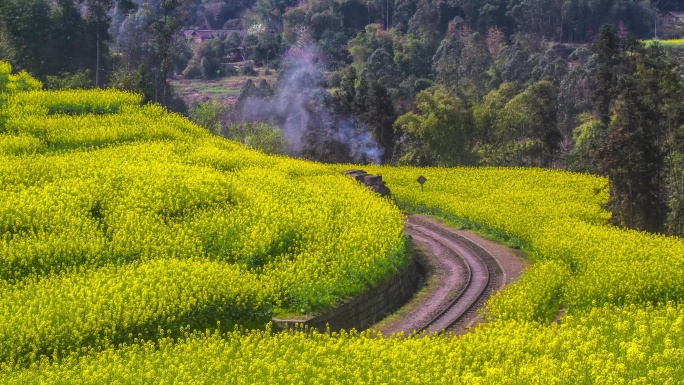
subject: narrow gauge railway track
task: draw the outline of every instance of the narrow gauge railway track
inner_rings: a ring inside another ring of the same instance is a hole
[[[453,261],[444,261],[448,264],[460,266],[456,270],[461,276],[459,286],[450,291],[448,296],[443,296],[429,316],[423,319],[417,331],[438,332],[444,330],[458,332],[463,332],[480,318],[477,311],[489,298],[493,292],[501,289],[505,281],[505,274],[497,261],[491,254],[474,242],[458,234],[421,217],[417,216],[411,216],[405,232],[412,236],[416,242],[425,244],[432,249],[440,249],[434,254],[440,254],[442,258],[449,258]]]

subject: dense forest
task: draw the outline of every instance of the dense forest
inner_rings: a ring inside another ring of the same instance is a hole
[[[684,37],[684,3],[677,0],[347,0],[201,0],[0,0],[0,59],[36,76],[50,89],[103,87],[131,90],[142,94],[144,99],[183,113],[217,133],[264,149],[326,162],[368,162],[430,166],[528,166],[565,169],[607,175],[611,182],[610,210],[617,225],[684,236],[684,45],[663,45],[653,40]],[[278,75],[276,82],[246,81],[235,105],[204,104],[187,106],[169,84],[169,78],[212,78],[253,74],[256,68]],[[211,38],[198,40],[189,31],[201,31]]]

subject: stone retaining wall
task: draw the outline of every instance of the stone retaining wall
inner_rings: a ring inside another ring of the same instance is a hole
[[[419,288],[421,279],[425,274],[424,268],[414,259],[404,270],[393,276],[383,284],[364,293],[329,311],[314,317],[298,319],[284,319],[274,318],[272,323],[284,329],[292,328],[297,324],[303,324],[321,331],[326,331],[326,325],[330,326],[330,331],[338,331],[342,329],[349,330],[353,328],[357,330],[363,330],[376,323],[399,308],[408,301]]]

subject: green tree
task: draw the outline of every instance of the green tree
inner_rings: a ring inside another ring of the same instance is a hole
[[[196,104],[191,107],[189,113],[189,119],[200,126],[205,128],[216,135],[222,135],[224,130],[223,125],[224,116],[228,113],[228,108],[220,102],[213,101],[209,102]]]
[[[250,98],[262,98],[264,97],[257,86],[253,83],[252,79],[248,79],[242,86],[235,106],[242,106],[245,101]]]
[[[485,164],[499,165],[536,166],[552,166],[559,148],[560,134],[557,129],[556,87],[548,81],[542,81],[533,84],[524,91],[508,101],[497,117],[494,140],[487,145],[481,147],[481,155]]]
[[[88,16],[95,26],[96,49],[95,80],[95,86],[100,87],[101,83],[100,78],[102,52],[105,47],[103,47],[103,42],[109,39],[109,35],[108,31],[111,21],[111,13],[115,6],[126,13],[132,11],[136,6],[134,2],[130,0],[79,0],[85,7]]]
[[[79,71],[72,74],[68,73],[63,73],[58,76],[54,76],[50,75],[46,76],[45,87],[48,89],[56,90],[63,89],[85,89],[92,88],[93,86],[90,70],[86,70],[84,71]]]
[[[167,78],[171,71],[173,62],[174,55],[178,47],[178,42],[175,38],[181,27],[186,16],[186,7],[189,3],[189,0],[161,0],[158,7],[153,8],[148,11],[149,19],[148,29],[152,36],[154,44],[154,62],[158,69],[159,78],[158,83],[161,87],[161,97],[164,104],[170,103],[173,96],[167,81]]]
[[[601,121],[591,114],[586,113],[581,115],[579,119],[581,124],[573,130],[573,135],[574,145],[569,155],[569,168],[574,171],[587,172],[597,174],[601,174],[599,151],[605,141],[606,130]]]
[[[672,62],[668,61],[665,54],[658,45],[647,47],[631,38],[619,38],[611,27],[604,26],[593,47],[598,65],[595,77],[596,86],[593,97],[596,113],[601,120],[606,133],[598,136],[605,138],[598,151],[598,161],[602,173],[610,178],[611,196],[609,203],[615,223],[624,226],[652,231],[662,231],[667,214],[667,203],[679,189],[676,145],[672,147],[673,132],[683,123],[681,80]],[[670,201],[670,210],[676,214],[678,203]],[[670,163],[665,167],[666,154]]]
[[[145,102],[155,101],[157,99],[155,94],[156,90],[154,87],[153,74],[144,63],[140,63],[137,68],[129,68],[125,66],[120,66],[110,74],[109,81],[107,86],[115,89],[131,91],[142,95]]]
[[[352,113],[356,94],[356,85],[357,79],[356,70],[352,66],[345,68],[342,78],[339,89],[334,92],[333,97],[334,102],[338,111],[344,113]]]
[[[361,77],[358,82],[358,86],[356,87],[354,99],[352,106],[352,113],[358,117],[364,116],[367,112],[369,92],[369,84],[367,78]]]
[[[394,34],[390,31],[383,30],[379,24],[368,24],[363,32],[359,32],[356,37],[348,40],[348,48],[358,72],[362,72],[371,55],[379,49],[383,49],[389,56],[392,61],[393,51]]]
[[[399,83],[400,74],[397,70],[394,62],[389,52],[382,48],[379,48],[371,54],[366,63],[364,70],[361,74],[361,76],[365,77],[372,81],[378,81],[388,88],[395,86]]]
[[[183,71],[183,76],[190,79],[195,79],[199,78],[206,79],[213,79],[220,75],[220,69],[219,58],[221,49],[214,45],[212,40],[206,42],[198,43],[194,48],[192,57],[188,62],[187,66]]]
[[[662,231],[666,210],[665,204],[660,198],[659,180],[663,166],[664,156],[657,144],[657,135],[644,113],[645,107],[639,97],[635,82],[631,79],[625,79],[622,91],[615,100],[608,133],[604,146],[600,149],[601,171],[609,178],[611,189],[608,207],[613,213],[613,221],[619,225],[637,229],[652,231]]]
[[[274,92],[272,88],[265,79],[261,79],[258,84],[257,87],[258,90],[260,95],[264,98],[266,98],[271,97],[274,93]]]
[[[485,96],[481,102],[473,107],[474,120],[477,128],[477,140],[480,146],[489,143],[494,142],[496,138],[496,128],[498,124],[505,106],[517,93],[517,88],[515,84],[510,82],[505,82],[497,90],[493,90]]]
[[[5,21],[0,16],[0,59],[9,61],[13,61],[14,55],[13,48],[10,40],[11,38],[5,24]]]
[[[665,230],[674,235],[684,235],[684,201],[682,197],[684,179],[682,175],[684,154],[682,125],[684,125],[684,82],[678,70],[677,60],[669,56],[665,50],[658,44],[653,44],[646,47],[639,45],[635,47],[636,54],[632,54],[636,61],[634,76],[641,101],[644,105],[644,118],[647,122],[649,131],[653,131],[655,143],[664,154],[665,158],[662,171],[657,180],[659,196],[658,201],[667,201],[669,212],[666,217]]]
[[[0,59],[11,60],[15,67],[20,70],[24,70],[40,78],[50,73],[50,59],[46,45],[50,40],[50,4],[45,0],[0,0],[0,19],[5,28],[5,34],[11,48],[6,49],[11,56]]]
[[[385,150],[382,161],[384,163],[391,159],[394,145],[394,135],[393,124],[396,117],[394,107],[385,87],[378,82],[373,82],[366,100],[366,111],[362,117],[363,121],[370,127],[375,139],[381,147]]]
[[[86,57],[91,51],[92,45],[87,42],[87,25],[73,0],[57,0],[51,15],[51,43],[47,48],[51,58],[51,62],[54,67],[53,73],[73,73],[77,72],[83,74],[86,70],[90,70],[88,74],[92,75],[92,69],[89,65],[93,62]]]
[[[492,80],[489,71],[492,64],[492,59],[484,39],[479,33],[474,32],[466,41],[461,53],[458,66],[459,89],[465,94],[475,100],[479,100],[489,91]]]
[[[435,54],[432,59],[436,80],[442,84],[452,87],[457,85],[459,80],[459,72],[458,74],[460,56],[464,46],[458,33],[454,30],[447,34],[445,38],[441,42]]]
[[[591,49],[594,54],[597,67],[596,72],[596,86],[592,96],[595,105],[595,109],[602,123],[607,127],[610,121],[610,112],[612,102],[616,95],[616,87],[621,63],[625,60],[620,50],[620,42],[612,25],[604,25],[601,28],[598,36]]]
[[[576,63],[562,78],[558,86],[559,90],[558,100],[559,108],[559,128],[564,137],[568,138],[574,135],[573,131],[577,125],[586,123],[579,118],[584,113],[593,109],[591,97],[592,93],[591,85],[595,70],[593,61],[589,62],[590,53],[588,49],[580,48],[571,54],[569,60]]]
[[[420,38],[412,34],[406,34],[394,40],[394,61],[403,78],[413,75],[418,78],[426,78],[430,76],[430,64],[429,41],[426,34]]]
[[[666,229],[668,233],[673,235],[684,236],[684,125],[678,128],[672,138],[672,141],[677,144],[669,147],[669,152],[666,158],[668,193],[668,212],[666,220]]]
[[[288,154],[288,144],[281,130],[276,126],[260,122],[251,122],[231,126],[228,130],[228,138],[241,142],[250,147],[258,149],[268,154],[283,155]]]
[[[303,28],[306,28],[307,16],[305,9],[302,7],[293,7],[283,14],[283,38],[290,44],[296,44],[300,36],[299,36]]]
[[[394,124],[396,133],[402,137],[403,144],[402,153],[399,159],[399,164],[430,165],[449,166],[475,164],[475,158],[473,152],[474,126],[472,112],[465,102],[443,86],[437,85],[419,93],[416,98],[416,111],[408,113],[399,117]]]

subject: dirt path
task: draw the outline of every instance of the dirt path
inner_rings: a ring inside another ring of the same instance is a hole
[[[492,294],[518,278],[529,262],[520,251],[514,251],[500,244],[469,232],[455,229],[426,216],[414,215],[409,217],[405,233],[412,237],[412,242],[424,253],[430,275],[427,279],[427,286],[394,316],[373,328],[389,335],[403,331],[406,335],[414,331],[426,330],[430,333],[444,329],[462,334],[481,319],[475,310],[480,308]]]

